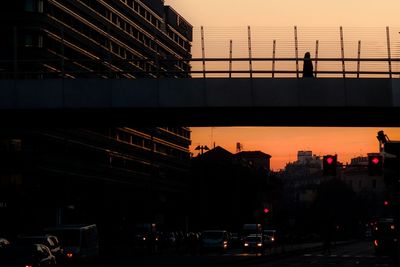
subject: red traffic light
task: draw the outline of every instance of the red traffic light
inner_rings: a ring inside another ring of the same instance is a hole
[[[377,157],[373,157],[371,160],[372,163],[375,164],[375,165],[380,163],[380,159]]]
[[[264,213],[268,213],[269,211],[269,209],[268,208],[264,208],[263,212],[264,210]]]
[[[337,160],[337,156],[335,155],[327,155],[323,156],[323,175],[326,176],[336,176]]]
[[[383,157],[380,155],[368,155],[368,167],[369,175],[372,176],[379,176],[383,175]]]
[[[389,205],[389,202],[388,201],[384,201],[384,205],[387,206]]]
[[[328,164],[332,164],[334,161],[332,157],[328,157],[326,160],[326,161]]]

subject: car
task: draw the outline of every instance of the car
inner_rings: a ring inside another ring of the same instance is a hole
[[[236,248],[240,248],[241,244],[241,242],[239,234],[236,232],[232,233],[231,232],[230,241],[231,247]]]
[[[5,248],[9,246],[10,244],[11,243],[7,240],[9,239],[3,238],[0,237],[0,249],[3,248]]]
[[[66,225],[59,225],[52,227],[44,229],[45,233],[58,237],[59,243],[61,247],[63,247],[65,255],[65,264],[74,266],[80,264],[85,266],[92,265],[97,265],[99,257],[99,252],[98,233],[96,224],[88,225],[78,225],[74,224]]]
[[[253,234],[245,237],[243,241],[243,251],[246,252],[264,252],[264,248],[263,239],[262,235],[257,234]]]
[[[227,250],[229,246],[229,239],[228,232],[224,230],[206,230],[201,233],[200,243],[200,247],[202,251],[207,250],[216,250],[222,252]]]
[[[275,230],[264,230],[263,233],[263,243],[266,248],[269,247],[273,247],[276,243],[277,231]]]
[[[7,253],[3,253],[0,258],[0,266],[15,267],[26,267],[28,266],[33,267],[52,266],[56,266],[56,259],[48,247],[42,244],[26,244],[24,245],[13,245],[9,246],[6,250]]]
[[[56,257],[56,261],[59,263],[65,261],[65,257],[64,250],[61,248],[57,237],[53,235],[21,235],[17,237],[16,243],[20,245],[38,244],[42,244],[48,247],[53,255]]]
[[[159,247],[160,243],[160,235],[158,231],[157,233],[157,224],[153,223],[141,223],[135,225],[133,240],[135,252],[139,253],[143,253],[143,252],[152,254],[158,252]]]
[[[392,218],[380,218],[373,222],[372,229],[373,245],[374,243],[375,254],[379,256],[382,255],[391,255],[396,254],[399,246],[399,231],[398,227],[399,227],[398,223]]]

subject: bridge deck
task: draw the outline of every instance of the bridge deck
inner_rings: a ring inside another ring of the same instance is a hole
[[[307,79],[283,78],[211,78],[199,79],[139,79],[135,80],[119,79],[114,80],[88,79],[20,80],[0,80],[0,100],[1,118],[4,123],[15,123],[15,119],[23,123],[47,123],[50,112],[57,114],[60,123],[88,123],[96,121],[106,124],[166,124],[170,123],[185,125],[305,125],[345,126],[400,126],[400,121],[395,115],[400,109],[400,79],[370,78],[349,79],[337,78]]]

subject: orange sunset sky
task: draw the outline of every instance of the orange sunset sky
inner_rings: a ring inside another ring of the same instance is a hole
[[[313,26],[324,27],[383,27],[387,26],[394,27],[400,26],[400,0],[392,0],[375,1],[369,0],[339,0],[331,1],[309,0],[167,0],[165,4],[170,5],[190,23],[195,27],[203,26],[216,27],[229,27],[264,26],[268,27],[299,26],[309,27]],[[240,142],[246,151],[259,150],[271,155],[271,167],[275,170],[283,168],[287,162],[295,161],[298,150],[311,150],[316,155],[333,154],[338,154],[338,160],[344,163],[349,162],[351,158],[365,155],[370,152],[378,152],[378,142],[375,134],[380,130],[384,130],[391,140],[400,140],[400,128],[342,128],[258,127],[203,127],[201,128],[192,128],[192,143],[191,150],[195,156],[199,153],[193,149],[199,145],[206,145],[211,148],[214,143],[234,153],[236,149],[236,143]],[[400,34],[392,37],[392,42],[400,43]]]

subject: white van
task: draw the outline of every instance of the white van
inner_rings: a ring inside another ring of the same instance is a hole
[[[229,246],[229,236],[227,231],[223,230],[209,230],[207,231],[203,231],[201,234],[201,248],[203,251],[206,250],[218,250],[222,252],[227,250]]]
[[[94,223],[93,225],[61,225],[44,229],[47,234],[55,235],[59,239],[60,245],[64,250],[65,258],[65,262],[68,266],[70,264],[74,265],[76,264],[91,265],[95,265],[98,263],[99,255],[99,251],[98,236],[97,227]]]

